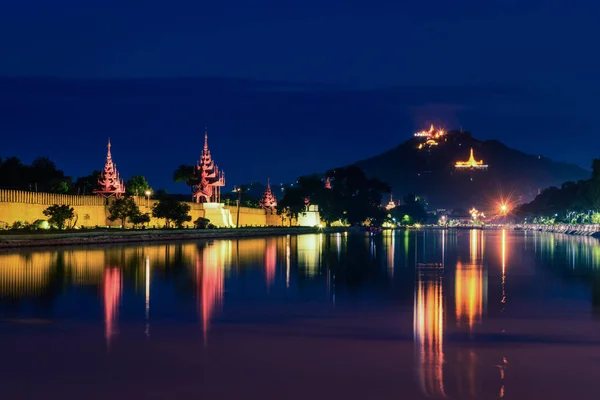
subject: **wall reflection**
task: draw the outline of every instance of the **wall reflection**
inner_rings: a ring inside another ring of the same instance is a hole
[[[443,368],[444,360],[444,348],[443,344],[444,330],[444,306],[442,277],[435,275],[419,275],[416,286],[414,302],[414,320],[413,324],[415,345],[417,354],[416,356],[418,380],[422,391],[425,395],[434,397],[445,396]]]

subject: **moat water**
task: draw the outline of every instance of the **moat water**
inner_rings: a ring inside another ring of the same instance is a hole
[[[410,399],[433,398],[466,399],[600,399],[600,241],[594,238],[521,231],[390,231],[382,234],[324,234],[160,244],[50,248],[0,253],[0,398],[25,398],[96,399],[118,398],[287,399]],[[415,268],[422,263],[443,263],[445,270]]]

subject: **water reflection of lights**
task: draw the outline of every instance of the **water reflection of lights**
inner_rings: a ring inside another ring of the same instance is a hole
[[[290,236],[291,235],[287,235],[286,238],[286,288],[290,288],[290,279],[291,259]]]
[[[500,376],[500,380],[502,381],[498,396],[500,398],[504,398],[505,396],[505,386],[504,382],[505,378],[505,371],[508,364],[507,358],[503,357],[502,363],[496,366],[499,370]]]
[[[503,228],[501,238],[501,265],[502,269],[501,290],[502,292],[501,303],[504,304],[506,303],[506,290],[505,286],[506,282],[506,230]]]
[[[300,266],[304,268],[308,276],[313,276],[317,273],[317,269],[320,265],[320,259],[322,244],[323,234],[312,234],[310,235],[301,235],[297,236],[297,250],[299,267]]]
[[[429,396],[445,396],[443,368],[444,358],[443,338],[444,330],[444,315],[442,277],[438,276],[427,278],[419,277],[415,293],[414,308],[414,320],[413,324],[415,345],[418,356],[417,372],[422,392]]]
[[[218,310],[222,303],[224,288],[224,259],[231,254],[231,246],[229,241],[223,241],[212,244],[201,250],[196,259],[195,270],[197,290],[199,291],[198,296],[200,315],[202,322],[204,340],[206,344],[210,320]],[[229,248],[229,253],[226,252]]]
[[[146,325],[145,332],[146,336],[149,336],[149,322],[150,300],[150,261],[148,255],[145,260],[145,315]]]
[[[482,271],[480,267],[475,265],[464,265],[459,261],[456,266],[455,292],[456,312],[457,325],[467,324],[469,328],[473,327],[475,323],[481,322],[483,303],[483,286]]]
[[[15,297],[35,295],[41,293],[49,283],[51,266],[54,259],[53,253],[48,252],[43,252],[26,257],[16,254],[0,255],[0,297]]]
[[[268,238],[270,239],[266,239],[265,260],[265,269],[266,281],[267,289],[272,285],[275,279],[276,272],[277,256],[277,239],[273,238]]]
[[[388,275],[393,278],[395,265],[394,266],[395,259],[394,261],[395,253],[395,230],[390,230],[392,231],[387,231],[388,233],[384,235],[386,241],[387,251],[387,263]]]
[[[122,287],[121,280],[121,271],[117,268],[106,268],[104,275],[104,300],[105,322],[105,332],[107,344],[109,346],[112,336],[116,334],[116,327],[120,299]]]

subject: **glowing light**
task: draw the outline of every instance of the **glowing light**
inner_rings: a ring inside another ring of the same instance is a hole
[[[223,257],[219,257],[217,245],[214,244],[202,250],[202,258],[197,257],[195,267],[197,289],[200,293],[198,294],[199,306],[203,327],[204,341],[206,346],[207,337],[210,321],[210,319],[220,306],[222,302],[224,289]],[[226,244],[223,241],[222,245]]]
[[[109,268],[105,270],[104,277],[104,300],[105,322],[105,333],[107,345],[110,345],[110,341],[113,335],[115,335],[115,329],[121,293],[121,275],[118,268]]]
[[[466,161],[457,161],[455,165],[456,169],[487,169],[488,165],[483,164],[483,160],[478,161],[475,159],[473,149],[471,148],[470,152],[470,156],[468,160]]]
[[[482,314],[483,294],[482,285],[483,281],[481,268],[475,265],[464,266],[459,260],[456,267],[455,297],[456,305],[456,318],[459,325],[466,323],[469,328],[473,328],[474,324],[480,322]]]
[[[442,278],[438,277],[425,281],[420,277],[417,283],[414,305],[414,319],[413,323],[415,346],[419,354],[417,362],[417,372],[422,392],[428,396],[436,397],[440,396],[445,397],[443,370],[444,358],[443,340],[444,326],[443,291]]]
[[[145,267],[145,310],[146,328],[145,332],[146,336],[149,336],[149,321],[150,299],[150,261],[148,256],[146,256]]]
[[[265,262],[265,269],[266,281],[267,289],[272,285],[275,279],[276,272],[277,254],[277,250],[276,239],[266,239]]]

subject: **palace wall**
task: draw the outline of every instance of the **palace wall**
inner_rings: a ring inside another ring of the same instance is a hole
[[[96,196],[83,196],[33,192],[9,190],[0,190],[0,227],[9,226],[18,221],[28,222],[31,223],[37,220],[47,220],[48,218],[42,212],[49,206],[55,204],[68,204],[73,207],[77,218],[77,225],[92,227],[98,225],[102,226],[106,225],[106,213],[103,198]]]
[[[47,216],[43,215],[43,211],[49,206],[55,204],[67,204],[73,207],[77,218],[76,225],[85,227],[106,226],[120,226],[120,221],[108,221],[108,207],[104,198],[97,196],[63,195],[58,194],[8,190],[0,190],[0,228],[11,226],[16,220],[31,223],[37,220],[48,220]],[[187,225],[191,227],[196,219],[201,217],[210,219],[212,223],[221,227],[236,223],[238,210],[236,206],[205,205],[201,203],[187,202],[191,207],[190,213],[192,220]],[[241,227],[262,226],[290,226],[289,220],[278,215],[274,212],[240,206],[239,213],[239,223]],[[140,196],[134,198],[142,213],[151,213],[151,208],[158,201]],[[164,227],[164,220],[152,218],[148,226],[155,227]],[[292,226],[296,225],[297,221],[293,220]]]

